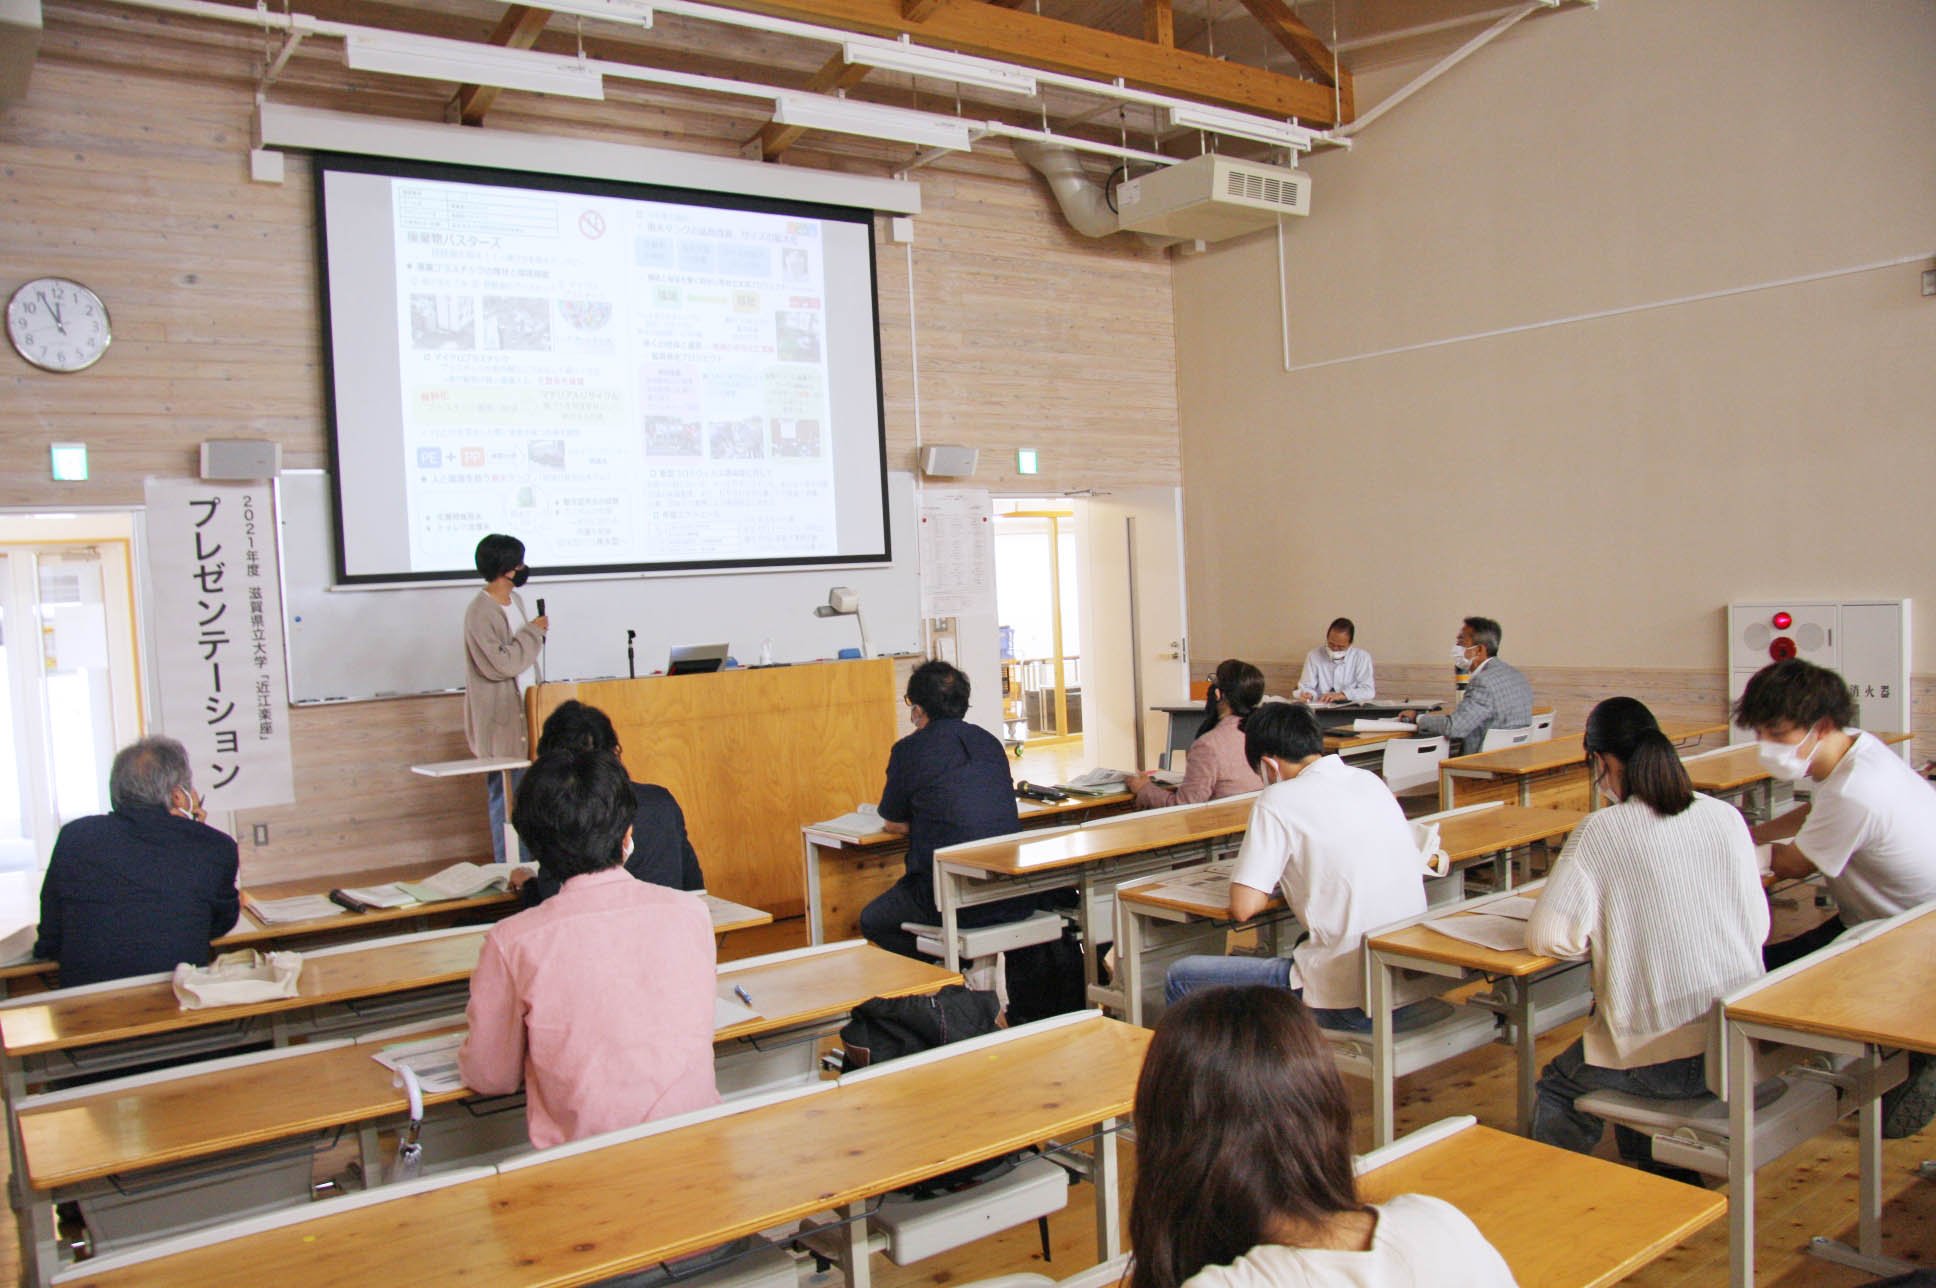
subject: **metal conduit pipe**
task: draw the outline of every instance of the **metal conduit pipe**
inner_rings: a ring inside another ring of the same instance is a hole
[[[1012,146],[1016,156],[1045,177],[1062,212],[1074,231],[1093,238],[1102,238],[1122,231],[1117,214],[1109,205],[1103,190],[1083,169],[1077,152],[1069,148],[1027,140],[1013,140]],[[1184,239],[1135,233],[1145,245],[1162,249],[1177,244]]]

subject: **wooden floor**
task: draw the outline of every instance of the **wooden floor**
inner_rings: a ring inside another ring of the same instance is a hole
[[[1808,1237],[1819,1232],[1854,1239],[1856,1150],[1852,1125],[1843,1125],[1760,1172],[1758,1260],[1760,1284],[1836,1288],[1869,1282],[1871,1278],[1805,1256]],[[956,1285],[999,1274],[1029,1272],[1060,1278],[1095,1263],[1092,1192],[1082,1184],[1072,1189],[1070,1206],[1051,1221],[1053,1261],[1045,1266],[1033,1224],[985,1239],[968,1248],[910,1267],[896,1267],[878,1255],[872,1268],[879,1288]],[[1513,1129],[1514,1068],[1509,1049],[1494,1045],[1398,1083],[1398,1125],[1403,1132],[1450,1115],[1472,1113],[1489,1126]],[[1895,1255],[1936,1266],[1936,1184],[1918,1180],[1913,1171],[1925,1158],[1936,1158],[1936,1128],[1912,1139],[1885,1143],[1886,1249]],[[1649,1288],[1724,1285],[1727,1278],[1727,1228],[1722,1221],[1624,1282]],[[804,945],[804,922],[795,919],[729,935],[720,956],[729,960]],[[0,1236],[0,1281],[18,1278],[17,1238],[11,1223]],[[1369,1088],[1356,1080],[1349,1083],[1359,1117],[1358,1146],[1369,1148]],[[1548,1035],[1540,1044],[1541,1058],[1549,1059],[1579,1034],[1577,1022]],[[1134,1170],[1134,1144],[1124,1144],[1124,1211]],[[1790,909],[1781,920],[1807,917],[1807,909]],[[1612,1159],[1611,1132],[1599,1152]],[[838,1273],[824,1278],[826,1288],[837,1284]]]

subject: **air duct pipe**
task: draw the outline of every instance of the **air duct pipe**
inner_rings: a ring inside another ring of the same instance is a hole
[[[1111,209],[1103,189],[1083,170],[1078,153],[1071,149],[1029,140],[1015,140],[1012,144],[1015,155],[1046,178],[1064,216],[1075,231],[1091,238],[1102,238],[1122,231],[1116,211]],[[1145,234],[1136,234],[1143,243],[1154,248],[1164,248],[1178,244],[1184,239]]]

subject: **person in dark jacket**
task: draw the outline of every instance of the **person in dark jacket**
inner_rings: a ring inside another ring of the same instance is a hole
[[[935,925],[941,920],[933,889],[933,854],[937,848],[1015,832],[1019,826],[1011,776],[1002,742],[989,732],[965,721],[970,692],[969,677],[946,662],[930,661],[913,670],[906,693],[916,731],[894,744],[878,809],[887,831],[903,833],[910,839],[903,878],[863,908],[859,921],[863,935],[878,946],[905,956],[919,957],[914,936],[901,928],[904,922]],[[960,928],[973,928],[1023,919],[1038,906],[1031,895],[963,909],[957,918]]]
[[[623,865],[638,880],[679,890],[692,891],[704,889],[705,882],[700,863],[688,837],[682,809],[671,793],[659,785],[633,781],[631,786],[637,807],[632,831],[634,849]],[[619,757],[621,749],[613,724],[601,709],[570,699],[551,713],[540,732],[537,757],[553,753],[605,752]],[[556,892],[563,883],[540,864],[536,874],[517,887],[523,907],[534,907]]]
[[[41,890],[41,913],[34,956],[59,962],[61,986],[70,987],[137,975],[172,971],[177,964],[207,965],[211,958],[211,940],[232,930],[239,915],[237,843],[207,824],[201,799],[194,790],[188,756],[180,741],[151,736],[120,750],[112,763],[109,781],[110,813],[73,820],[59,832]]]

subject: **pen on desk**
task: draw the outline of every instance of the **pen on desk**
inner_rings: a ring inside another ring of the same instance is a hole
[[[742,1002],[749,1007],[753,1006],[753,1000],[751,994],[743,985],[735,984],[733,987],[734,992]]]

